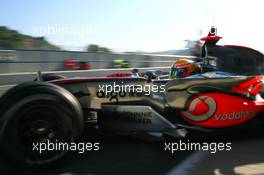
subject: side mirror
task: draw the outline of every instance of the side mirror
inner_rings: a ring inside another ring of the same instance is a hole
[[[131,71],[132,75],[132,76],[137,77],[139,77],[139,70],[136,68],[135,68]]]
[[[145,77],[146,77],[148,82],[151,82],[152,79],[155,79],[159,76],[154,72],[156,71],[148,71],[145,73]]]

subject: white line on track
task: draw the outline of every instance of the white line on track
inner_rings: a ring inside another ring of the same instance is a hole
[[[168,175],[186,175],[192,171],[190,170],[192,170],[206,157],[209,153],[205,151],[198,151],[196,152],[195,152],[188,157],[182,162],[176,166],[171,170],[166,174]]]

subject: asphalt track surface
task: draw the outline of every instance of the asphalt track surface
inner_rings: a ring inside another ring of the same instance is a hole
[[[84,141],[100,141],[100,151],[81,154],[77,153],[72,153],[56,166],[42,169],[24,169],[16,168],[2,157],[0,159],[0,168],[1,174],[48,174],[79,175],[83,174],[87,175],[114,174],[144,174],[192,175],[264,175],[264,129],[258,130],[247,130],[239,132],[226,133],[222,134],[192,134],[185,138],[195,142],[201,141],[212,142],[232,142],[232,150],[228,152],[223,151],[215,154],[207,152],[202,152],[178,151],[172,154],[164,150],[164,142],[154,142],[144,141],[126,136],[105,136],[95,131],[85,130],[91,134],[84,134]],[[168,142],[177,142],[177,139],[169,139]]]

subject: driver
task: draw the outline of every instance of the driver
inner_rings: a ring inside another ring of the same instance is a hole
[[[192,75],[201,73],[201,66],[193,61],[189,59],[179,59],[175,61],[175,62],[172,66],[169,74],[169,78],[183,78]]]

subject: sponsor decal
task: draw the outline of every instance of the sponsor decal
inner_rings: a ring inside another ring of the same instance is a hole
[[[214,114],[216,110],[216,103],[213,98],[212,98],[208,96],[201,96],[192,100],[188,108],[188,111],[181,112],[185,115],[184,116],[193,121],[200,122],[200,121],[204,121],[212,117]],[[196,115],[194,114],[195,110],[196,110],[200,107],[198,106],[202,103],[208,107],[208,110],[203,113],[204,114]]]
[[[252,110],[248,110],[250,111],[241,111],[235,112],[224,114],[219,114],[215,116],[216,120],[224,120],[222,121],[229,120],[244,120],[249,117],[255,116],[257,112],[258,111]]]
[[[97,97],[100,98],[107,98],[110,100],[108,101],[113,101],[118,102],[119,100],[119,98],[130,97],[141,97],[145,95],[143,93],[131,92],[128,93],[128,92],[121,91],[117,92],[112,91],[106,94],[107,93],[103,92],[98,91],[96,94]]]
[[[120,112],[117,113],[116,112],[113,118],[117,119],[121,121],[137,123],[144,124],[151,124],[152,122],[151,120],[152,116],[152,112]]]

